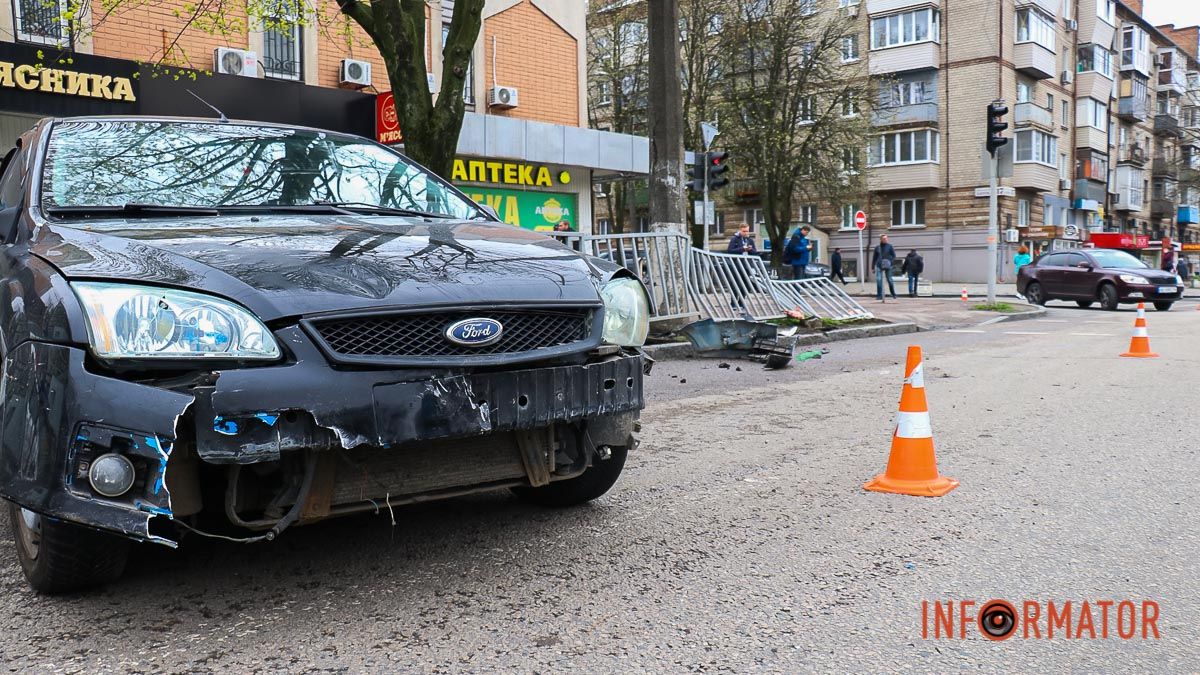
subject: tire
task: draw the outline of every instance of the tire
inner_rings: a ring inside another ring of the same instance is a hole
[[[1048,299],[1044,294],[1040,283],[1035,281],[1028,284],[1025,290],[1025,296],[1031,304],[1043,306],[1045,305]]]
[[[130,541],[117,536],[47,518],[10,503],[9,515],[19,562],[31,587],[39,593],[56,594],[89,589],[115,581],[123,573],[128,557]]]
[[[1173,301],[1154,301],[1153,304],[1157,312],[1158,311],[1169,311],[1173,304]]]
[[[1115,286],[1109,283],[1104,283],[1099,287],[1098,294],[1099,301],[1102,309],[1106,311],[1114,311],[1118,309],[1119,305],[1119,301],[1117,292]]]
[[[571,507],[591,501],[605,494],[617,481],[622,472],[627,456],[627,447],[612,446],[609,459],[597,460],[581,475],[575,478],[554,482],[544,486],[535,488],[526,487],[513,489],[514,493],[524,501],[546,507]]]

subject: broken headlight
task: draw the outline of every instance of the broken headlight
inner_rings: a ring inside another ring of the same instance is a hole
[[[198,293],[145,286],[105,283],[78,282],[71,285],[81,301],[87,316],[92,350],[100,358],[200,358],[277,359],[280,351],[272,335],[262,322],[246,310],[226,300]]]
[[[647,339],[649,320],[649,304],[646,293],[638,279],[617,278],[603,285],[600,292],[604,306],[603,343],[622,346],[642,346]]]

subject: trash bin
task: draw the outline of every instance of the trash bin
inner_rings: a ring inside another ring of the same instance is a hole
[[[933,284],[931,281],[924,279],[919,279],[918,282],[917,293],[918,297],[934,297],[934,292]]]

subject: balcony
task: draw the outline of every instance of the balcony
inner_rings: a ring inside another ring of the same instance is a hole
[[[1054,123],[1054,112],[1030,102],[1022,102],[1015,105],[1014,117],[1016,127],[1035,126],[1048,130],[1053,131]]]
[[[1117,167],[1115,174],[1115,195],[1113,201],[1113,209],[1121,211],[1141,211],[1144,205],[1143,184],[1143,171],[1139,168],[1127,165]]]
[[[1171,68],[1169,69],[1160,69],[1158,75],[1157,91],[1162,92],[1171,92],[1182,95],[1186,93],[1188,88],[1187,74],[1183,69]]]
[[[1155,115],[1154,122],[1154,133],[1159,134],[1178,136],[1180,133],[1180,126],[1178,117],[1174,115],[1161,113]]]
[[[1177,178],[1179,173],[1179,166],[1178,162],[1164,158],[1154,158],[1152,164],[1152,174],[1155,176],[1160,176],[1172,178]]]
[[[939,0],[867,0],[866,5],[866,11],[868,15],[885,14],[894,12],[906,9],[931,6],[936,8],[940,6]]]
[[[1036,43],[1030,42],[1025,42],[1014,45],[1013,62],[1015,69],[1035,79],[1049,79],[1057,76],[1057,60],[1054,52]]]
[[[1076,148],[1090,148],[1107,154],[1109,141],[1107,131],[1088,126],[1078,126],[1076,129]]]
[[[1131,146],[1122,146],[1118,148],[1117,159],[1118,165],[1130,165],[1138,167],[1144,166],[1147,160],[1146,150],[1140,145],[1135,144]]]
[[[1178,224],[1200,224],[1200,208],[1196,205],[1178,205],[1176,215],[1176,220]]]
[[[1137,122],[1144,122],[1149,118],[1150,110],[1150,102],[1148,97],[1134,96],[1126,96],[1119,99],[1117,113],[1118,117],[1126,121]]]
[[[1011,180],[1013,187],[1034,189],[1043,192],[1059,192],[1059,173],[1057,168],[1037,163],[1022,162],[1013,164],[1013,174]]]
[[[1106,182],[1087,179],[1078,179],[1074,181],[1073,198],[1077,200],[1091,200],[1100,202],[1102,205],[1106,198]]]
[[[872,115],[872,126],[883,126],[907,124],[937,125],[939,118],[938,105],[933,102],[874,109]]]
[[[1059,13],[1061,3],[1050,0],[1015,0],[1015,5],[1017,8],[1026,7],[1035,7],[1051,17],[1057,17]]]
[[[928,188],[936,188],[941,186],[940,173],[940,165],[935,163],[920,163],[913,164],[890,166],[876,166],[868,169],[867,178],[868,189],[872,191],[905,190]]]
[[[869,52],[868,66],[870,75],[877,75],[914,70],[931,69],[938,68],[940,64],[939,43],[931,41],[913,44],[873,50]]]
[[[1161,218],[1171,218],[1177,216],[1177,200],[1173,198],[1156,197],[1151,200],[1151,217],[1156,219]]]
[[[1114,80],[1098,72],[1089,71],[1076,74],[1076,80],[1075,97],[1090,97],[1106,103],[1112,95]]]

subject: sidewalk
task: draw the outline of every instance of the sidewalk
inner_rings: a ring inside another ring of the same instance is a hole
[[[960,298],[961,290],[966,287],[969,298],[973,301],[981,301],[986,298],[987,290],[987,283],[969,283],[933,282],[934,297]],[[852,281],[849,285],[843,287],[849,294],[857,297],[866,296],[875,297],[875,284],[873,278],[867,282],[865,292],[861,290],[861,283]],[[1015,283],[997,283],[996,288],[997,297],[1006,301],[1016,299],[1016,288]],[[907,279],[896,278],[895,283],[897,294],[903,296],[907,289]],[[1200,298],[1200,288],[1193,288],[1189,286],[1185,289],[1184,298]],[[902,296],[902,300],[909,299]]]
[[[970,326],[1011,314],[970,309],[978,302],[977,298],[965,304],[956,298],[910,298],[903,296],[894,301],[889,296],[883,304],[872,298],[859,300],[865,309],[873,313],[875,317],[892,323],[905,322],[914,323],[923,330],[931,330],[944,328]],[[1032,311],[1039,315],[1045,311],[1010,297],[1000,299],[1011,304],[1019,312]]]

